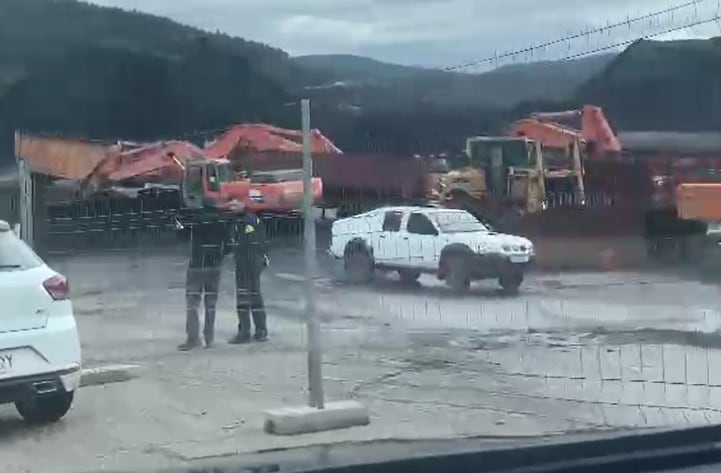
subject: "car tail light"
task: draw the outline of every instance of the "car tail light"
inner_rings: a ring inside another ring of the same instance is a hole
[[[69,296],[69,285],[67,280],[64,276],[60,275],[56,275],[44,281],[43,286],[53,300],[59,301],[62,300],[67,300]]]

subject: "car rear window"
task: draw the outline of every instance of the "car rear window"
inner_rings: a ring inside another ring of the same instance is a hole
[[[36,267],[42,265],[42,260],[21,240],[11,231],[0,231],[0,271],[24,270]]]

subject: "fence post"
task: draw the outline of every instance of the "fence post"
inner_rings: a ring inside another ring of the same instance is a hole
[[[34,247],[34,221],[33,182],[31,173],[25,159],[17,155],[18,176],[19,188],[20,238],[33,249]]]
[[[317,274],[316,259],[316,246],[315,223],[313,212],[312,164],[311,147],[310,112],[310,103],[309,99],[303,99],[301,103],[303,146],[303,171],[304,193],[303,205],[304,223],[304,241],[306,272],[305,286],[307,309],[308,348],[309,400],[310,406],[320,409],[324,408],[324,399],[322,381],[322,354],[320,344],[320,332],[316,312],[315,287],[315,279]]]

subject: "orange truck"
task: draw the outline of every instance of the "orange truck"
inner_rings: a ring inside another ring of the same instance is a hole
[[[676,203],[678,218],[685,221],[697,221],[705,223],[706,227],[706,236],[717,244],[721,244],[721,184],[717,183],[683,183],[678,186]]]
[[[721,183],[682,183],[676,189],[676,205],[678,218],[683,221],[705,223],[705,235],[701,238],[696,238],[689,242],[693,246],[689,250],[698,257],[697,259],[703,267],[712,269],[716,273],[721,259]]]
[[[686,220],[700,220],[710,223],[721,222],[721,184],[715,183],[683,183],[678,186],[677,193],[677,209],[679,218]]]

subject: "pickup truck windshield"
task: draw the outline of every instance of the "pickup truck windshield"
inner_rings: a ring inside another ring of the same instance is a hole
[[[439,212],[431,214],[431,217],[443,233],[477,232],[487,232],[490,230],[470,214],[466,212],[458,211],[460,212]]]

